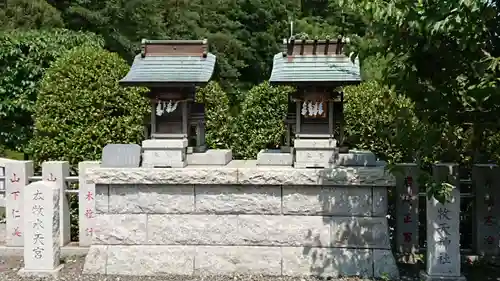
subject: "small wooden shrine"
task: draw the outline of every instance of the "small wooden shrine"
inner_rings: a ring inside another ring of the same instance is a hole
[[[188,139],[189,147],[196,151],[201,152],[205,150],[205,144],[204,105],[195,102],[195,95],[196,87],[206,84],[212,76],[216,59],[215,55],[209,53],[207,40],[143,40],[140,54],[136,56],[129,72],[119,83],[125,86],[143,86],[149,88],[148,96],[151,100],[151,115],[148,136],[152,139]]]
[[[304,139],[335,139],[342,142],[343,136],[343,103],[344,99],[342,86],[361,83],[359,61],[352,62],[350,58],[343,53],[345,42],[340,38],[336,40],[296,40],[292,38],[289,40],[285,39],[283,43],[283,51],[275,55],[270,83],[295,86],[297,91],[291,95],[289,99],[288,114],[286,120],[287,132],[285,142],[285,147],[291,147],[291,138]]]

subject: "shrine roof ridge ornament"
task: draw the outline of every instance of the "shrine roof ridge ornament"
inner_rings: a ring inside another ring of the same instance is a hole
[[[283,56],[312,55],[342,55],[345,44],[349,42],[349,38],[346,38],[339,36],[337,40],[332,40],[328,39],[322,40],[316,39],[312,40],[308,39],[295,39],[293,36],[289,39],[283,39]]]
[[[171,86],[194,86],[206,83],[210,80],[214,70],[216,60],[216,56],[208,52],[208,42],[206,39],[200,40],[153,40],[143,39],[141,43],[141,52],[135,58],[130,70],[124,78],[119,81],[120,85],[129,86],[164,87]]]

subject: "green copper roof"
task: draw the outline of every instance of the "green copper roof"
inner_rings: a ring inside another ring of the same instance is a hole
[[[201,56],[188,56],[184,55],[168,56],[147,56],[143,57],[139,55],[136,56],[130,70],[126,76],[118,82],[121,84],[138,85],[169,83],[205,83],[209,81],[213,73],[216,60],[216,56],[208,52],[206,59]]]
[[[354,63],[346,55],[308,55],[284,56],[283,53],[279,53],[274,56],[273,68],[269,82],[282,83],[307,82],[330,82],[353,83],[361,82],[359,61],[357,58]]]

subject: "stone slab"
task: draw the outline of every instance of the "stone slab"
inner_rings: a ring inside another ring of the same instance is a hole
[[[485,256],[500,256],[500,244],[499,237],[500,229],[500,179],[500,167],[494,165],[482,164],[482,165],[473,165],[472,178],[475,194],[475,204],[476,208],[475,217],[476,222],[475,231],[475,249],[477,254]]]
[[[339,158],[337,163],[338,165],[349,166],[376,166],[377,164],[377,159],[375,155],[371,152],[370,151],[350,150],[349,153],[341,153],[339,154]]]
[[[150,139],[142,141],[142,148],[145,149],[158,149],[162,150],[167,149],[186,149],[188,146],[188,140],[185,138],[181,139]]]
[[[280,151],[282,150],[276,149],[274,150],[261,150],[257,155],[257,165],[260,166],[292,166],[294,157],[293,158],[293,153],[284,153]]]
[[[459,277],[461,272],[460,247],[460,233],[459,229],[460,219],[460,193],[459,188],[458,165],[452,164],[440,164],[433,167],[433,176],[436,181],[440,182],[444,181],[450,183],[454,187],[451,192],[450,202],[444,204],[440,203],[434,198],[428,199],[426,203],[426,212],[427,230],[426,273],[431,276],[444,276]]]
[[[373,249],[374,271],[374,278],[388,278],[391,280],[399,280],[400,274],[393,254],[391,250],[387,250]]]
[[[102,214],[96,217],[95,222],[96,227],[92,240],[93,244],[116,245],[131,245],[146,244],[146,233],[147,214]]]
[[[185,168],[157,169],[144,168],[128,169],[100,168],[88,169],[86,176],[87,182],[92,182],[98,184],[169,184],[173,185],[196,184],[238,184],[238,169],[234,168],[225,168],[207,167],[193,168],[187,167]]]
[[[151,168],[181,168],[187,166],[186,157],[186,151],[180,149],[178,150],[171,149],[169,150],[151,150],[147,149],[149,150],[144,150],[143,154],[143,158],[142,167]]]
[[[92,167],[99,167],[100,163],[97,161],[84,161],[79,163],[78,167],[79,175],[79,191],[78,195],[79,209],[79,246],[90,246],[92,239],[92,234],[95,227],[94,223],[94,219],[96,212],[96,197],[101,195],[96,194],[96,189],[95,184],[84,182],[85,174],[87,168]],[[106,204],[107,207],[107,201]]]
[[[331,277],[336,278],[346,276],[350,276],[373,277],[373,256],[371,250],[355,249],[328,248],[296,247],[282,247],[282,274],[286,276],[310,276]]]
[[[396,180],[396,213],[401,215],[396,216],[396,228],[397,230],[395,239],[397,250],[398,252],[410,257],[418,253],[419,243],[419,230],[418,226],[419,222],[419,180],[419,169],[417,165],[413,163],[403,163],[397,165]]]
[[[325,217],[321,216],[287,216],[265,215],[148,215],[147,224],[147,235],[149,244],[162,245],[215,245],[268,246],[288,246],[355,247],[389,249],[389,234],[386,218]],[[110,222],[106,232],[107,237],[111,236],[110,232],[119,237],[125,236],[117,226],[124,219],[115,218],[116,223]],[[130,228],[135,233],[140,233],[142,239],[145,225],[142,229]],[[129,219],[129,224],[140,218]],[[121,244],[135,244],[123,242],[120,239]],[[110,242],[118,244],[115,239]],[[112,216],[106,220],[113,220]]]
[[[49,270],[32,270],[23,268],[18,271],[18,275],[23,277],[34,278],[51,278],[58,279],[61,271],[64,266],[63,264],[58,265],[55,269]]]
[[[172,246],[158,245],[102,246],[92,245],[85,260],[83,274],[113,274],[143,276],[156,276],[165,274],[188,275],[234,275],[232,274],[283,276],[319,276],[328,277],[359,276],[369,278],[375,276],[374,269],[379,273],[381,267],[376,262],[373,250],[363,249],[339,248],[291,247],[239,246]],[[388,273],[398,269],[388,265],[385,269]]]
[[[372,213],[372,188],[368,187],[351,188],[339,187],[319,187],[297,186],[283,186],[283,197],[282,201],[283,207],[283,214],[308,215],[325,215],[348,216],[370,216]]]
[[[24,187],[24,210],[25,214],[24,225],[24,270],[26,274],[34,274],[38,271],[42,274],[55,271],[60,264],[60,234],[59,230],[60,226],[59,206],[60,202],[60,191],[58,186],[55,182],[41,181],[30,183],[30,184]]]
[[[59,230],[60,234],[60,245],[63,246],[71,242],[71,234],[70,211],[68,197],[65,191],[68,187],[66,179],[70,174],[70,166],[68,161],[47,161],[42,163],[42,178],[46,181],[55,183],[59,187],[60,195],[59,212],[60,220],[60,226]],[[93,214],[88,214],[89,216],[93,216]]]
[[[106,167],[125,168],[125,167],[132,168],[139,167],[141,158],[141,147],[137,144],[107,144],[104,148],[102,154],[102,159],[101,163],[102,167]]]
[[[82,273],[85,274],[106,274],[106,268],[108,257],[107,259],[108,253],[108,246],[104,245],[92,245],[89,250],[85,258],[86,262],[84,263],[84,267]]]
[[[332,149],[337,147],[337,141],[334,139],[295,139],[294,142],[294,148],[297,149]]]
[[[5,239],[6,245],[11,247],[24,245],[24,216],[25,218],[23,201],[24,193],[24,187],[29,184],[29,177],[33,175],[33,161],[11,161],[5,163],[5,199],[6,203],[5,207],[6,225],[6,235]]]
[[[381,217],[385,217],[388,213],[388,193],[387,188],[383,187],[374,187],[372,190],[373,194],[372,203],[372,216]]]
[[[228,164],[232,159],[232,151],[229,149],[210,149],[204,152],[188,154],[187,157],[187,165],[211,165],[224,166]]]
[[[269,167],[241,168],[194,166],[182,168],[160,169],[138,168],[91,168],[87,170],[86,181],[98,184],[203,184],[211,185],[218,184],[267,185],[345,185],[368,186],[395,186],[395,179],[391,174],[385,171],[384,167],[338,167],[330,169],[297,169],[285,167]]]
[[[110,185],[109,190],[109,208],[106,212],[114,214],[137,214],[144,213],[149,214],[190,213],[194,212],[195,200],[193,185],[162,185],[158,186],[144,185]]]
[[[244,274],[260,274],[273,276],[277,276],[281,275],[281,249],[278,247],[242,247],[220,246],[218,247],[208,246],[197,247],[194,267],[195,267],[194,273],[197,275]]]
[[[421,281],[465,281],[467,280],[463,275],[459,276],[436,276],[428,275],[426,272],[422,271],[420,273],[420,277]]]
[[[281,206],[282,202],[280,186],[239,186],[233,185],[229,186],[197,185],[195,188],[195,213],[224,214],[281,214]]]
[[[387,219],[383,217],[353,217],[349,218],[339,217],[332,217],[330,221],[331,228],[330,231],[330,247],[346,247],[367,248],[390,249],[389,232]]]
[[[109,211],[109,193],[110,185],[106,185],[99,184],[95,185],[96,194],[95,199],[95,206],[96,214],[104,213],[108,213]]]
[[[106,274],[119,275],[132,275],[153,276],[167,274],[192,275],[194,270],[194,263],[196,248],[192,247],[180,246],[109,246],[107,251]],[[95,261],[91,261],[87,257],[83,268],[90,268]]]

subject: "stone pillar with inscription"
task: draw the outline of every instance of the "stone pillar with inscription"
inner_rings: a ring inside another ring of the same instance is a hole
[[[24,242],[24,226],[23,222],[24,218],[23,197],[24,187],[29,184],[29,179],[33,174],[33,161],[12,161],[5,164],[5,181],[6,221],[6,246],[23,246]]]
[[[91,246],[92,240],[92,236],[95,227],[94,223],[95,211],[95,199],[96,193],[95,184],[91,183],[87,183],[85,180],[85,173],[88,168],[96,168],[100,166],[100,161],[85,161],[79,163],[79,233],[79,245],[85,247]]]
[[[42,179],[45,181],[54,182],[59,188],[61,194],[59,207],[60,205],[59,215],[61,216],[60,221],[60,245],[63,246],[67,244],[71,241],[70,230],[70,216],[68,200],[65,193],[66,188],[66,179],[69,175],[69,162],[65,161],[48,161],[42,163]]]
[[[23,200],[25,216],[24,223],[25,234],[24,239],[24,267],[18,273],[23,276],[44,277],[57,277],[62,267],[60,260],[59,229],[60,225],[59,220],[60,187],[54,182],[40,181],[29,184],[25,187]]]
[[[466,280],[461,273],[460,244],[460,234],[459,230],[460,214],[460,199],[458,165],[452,164],[440,163],[433,166],[433,176],[436,181],[441,182],[447,182],[453,185],[451,200],[444,204],[439,203],[435,198],[427,199],[426,211],[427,229],[427,236],[426,271],[421,273],[422,277],[424,281],[451,280],[449,281]]]
[[[475,220],[475,249],[477,254],[487,256],[496,256],[500,255],[500,225],[498,219],[500,212],[500,167],[492,164],[479,164],[473,166],[472,175],[472,179],[475,192],[476,215]]]
[[[398,164],[396,173],[395,171],[396,183],[396,247],[399,253],[406,262],[415,263],[415,260],[419,245],[419,228],[418,230],[419,215],[418,211],[419,207],[419,195],[418,172],[419,172],[417,164],[411,163]]]

